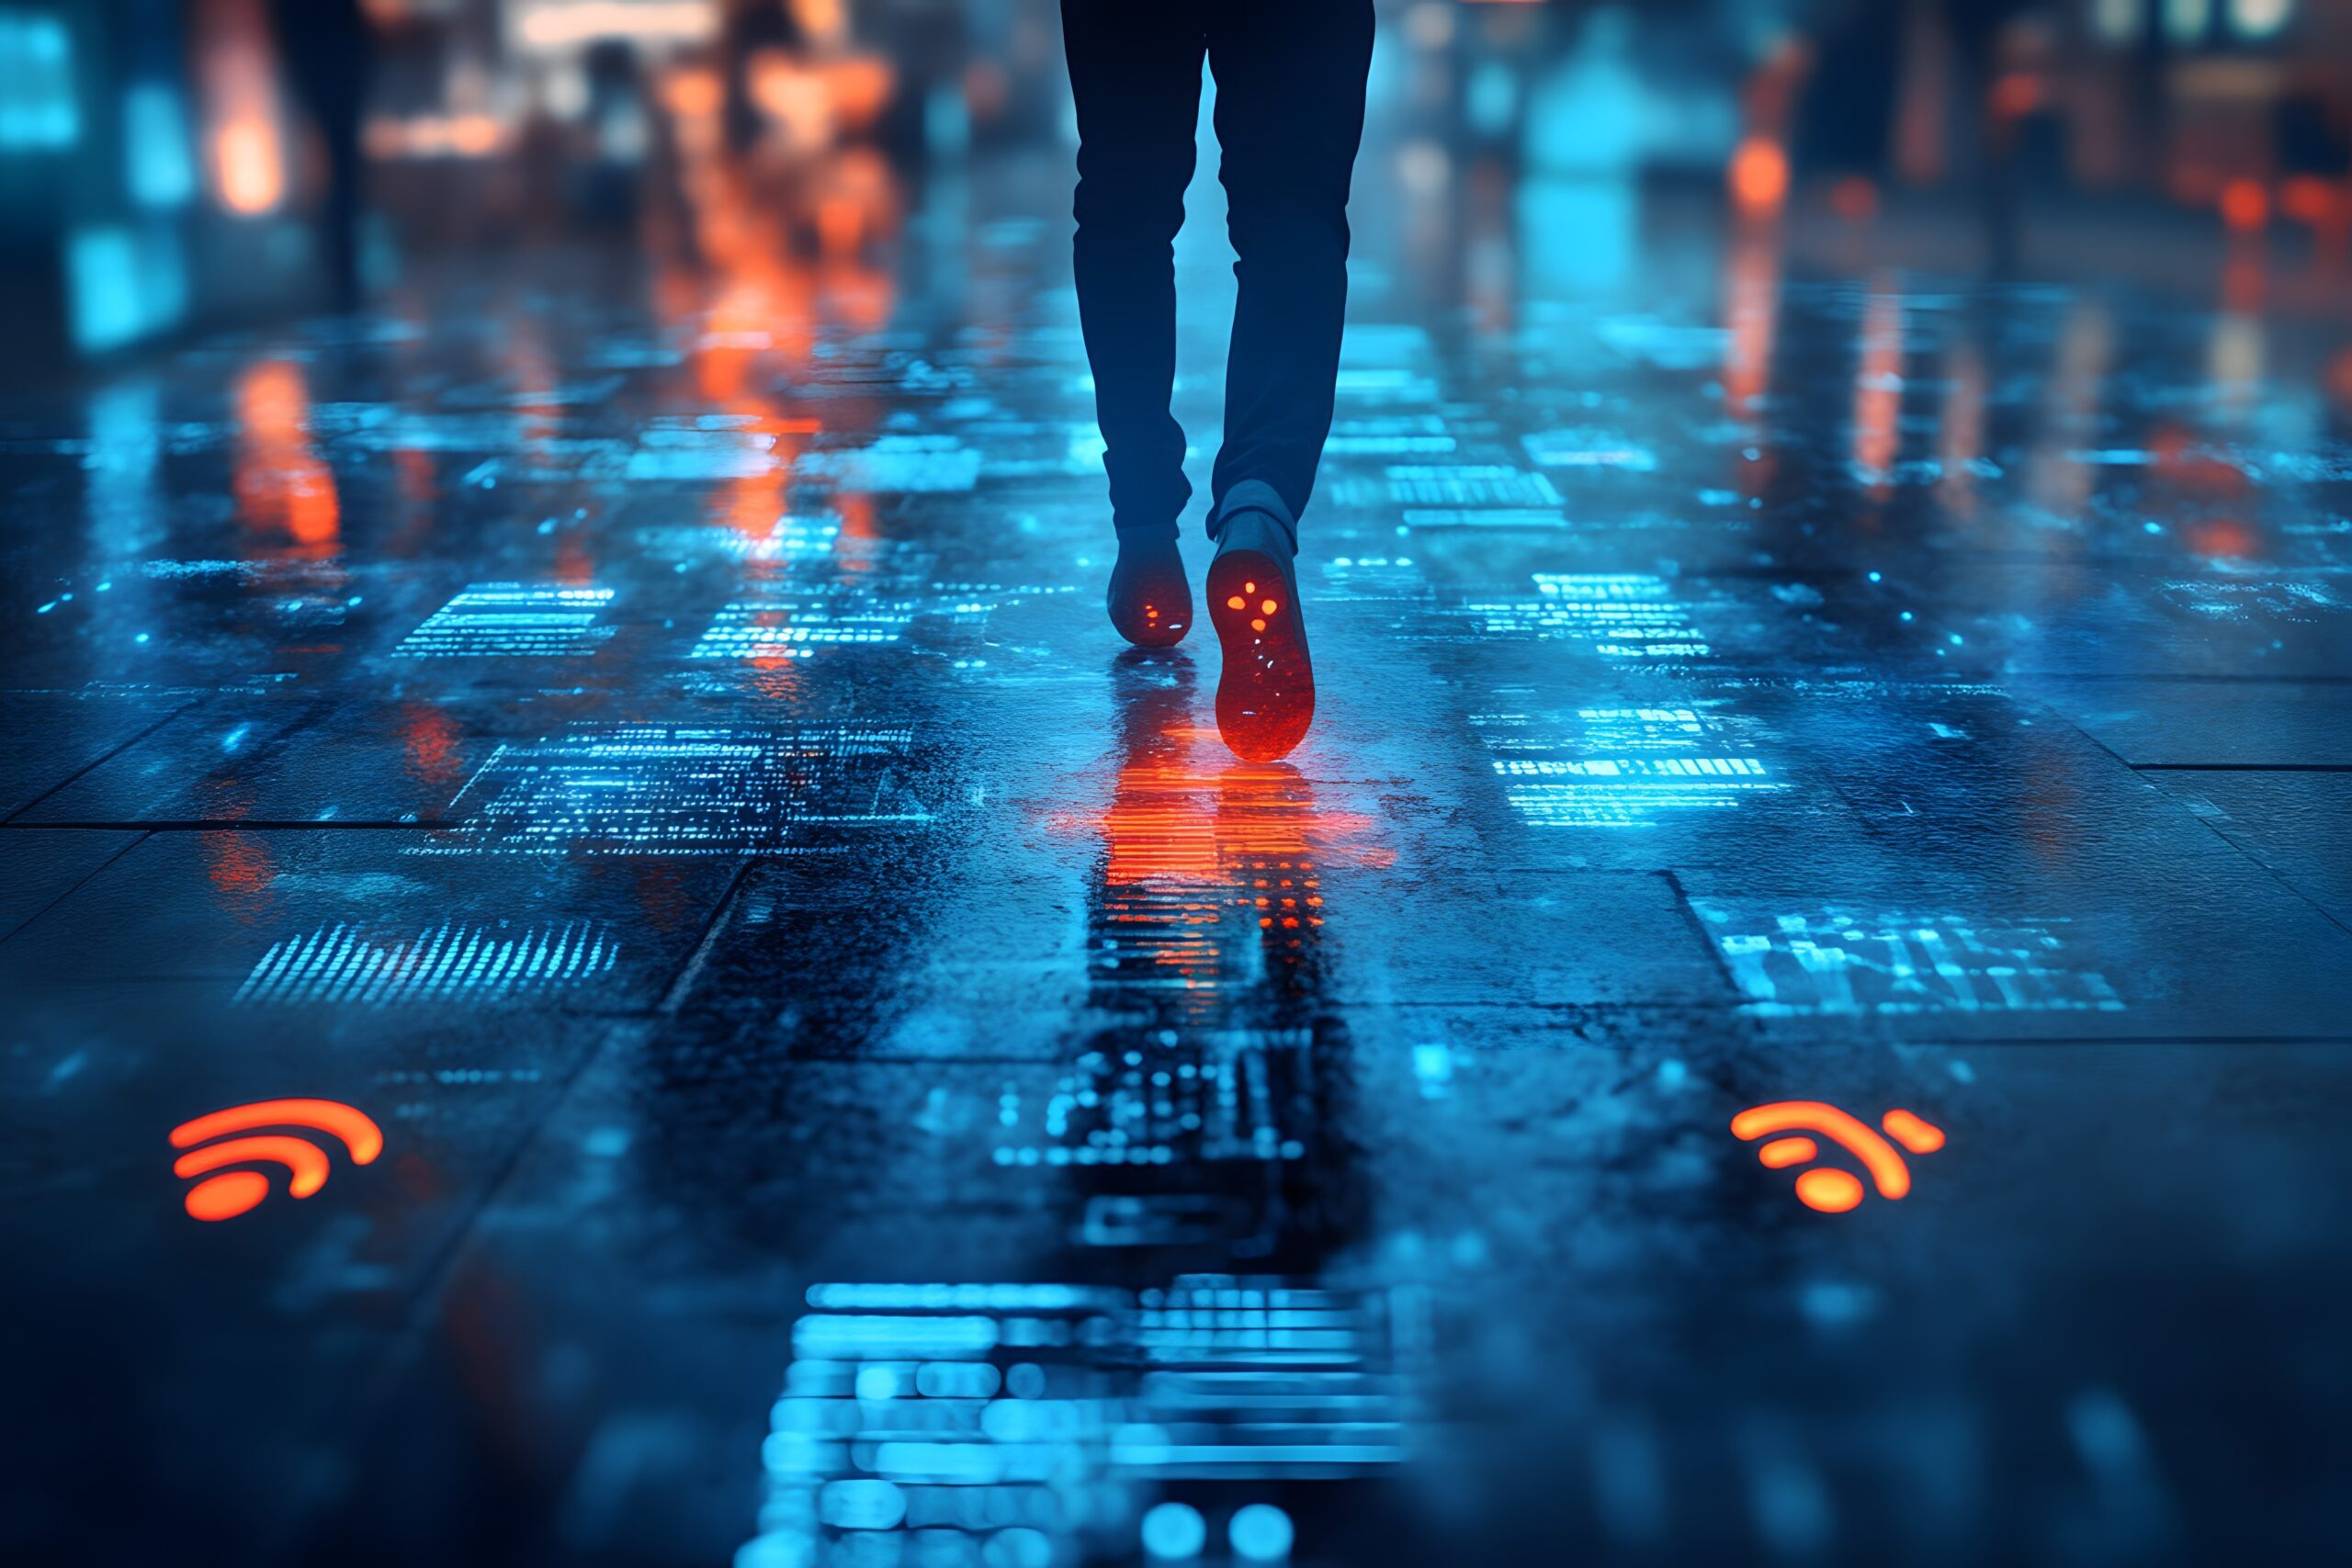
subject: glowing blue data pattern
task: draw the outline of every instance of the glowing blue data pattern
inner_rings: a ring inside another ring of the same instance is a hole
[[[1522,445],[1532,462],[1544,468],[1612,468],[1646,474],[1658,468],[1658,459],[1653,451],[1606,430],[1579,428],[1545,431],[1522,436]]]
[[[1385,469],[1387,499],[1396,505],[1418,507],[1521,507],[1561,504],[1563,499],[1547,477],[1501,465],[1392,465]]]
[[[979,476],[981,453],[950,436],[889,435],[863,447],[845,447],[801,453],[793,467],[795,480],[829,485],[842,491],[885,493],[933,493],[971,491]]]
[[[1435,414],[1404,414],[1336,419],[1324,449],[1327,457],[1432,456],[1449,454],[1456,450],[1457,441],[1442,417]]]
[[[2061,936],[2064,920],[1982,922],[1947,915],[1832,909],[1816,914],[1785,914],[1765,921],[1704,902],[1695,902],[1753,1015],[1770,1017],[1827,1015],[2123,1010],[2127,1005],[2102,974],[2074,963]]]
[[[931,813],[907,792],[901,767],[913,736],[904,726],[848,724],[779,729],[589,724],[541,743],[501,745],[452,804],[465,814],[456,833],[416,852],[575,852],[592,854],[729,854],[786,847],[808,825],[917,829],[931,821]]]
[[[1305,1157],[1296,1108],[1310,1102],[1312,1035],[1309,1030],[1158,1031],[1146,1044],[1088,1049],[1060,1071],[1044,1095],[1024,1094],[1019,1082],[1007,1082],[999,1098],[999,1122],[1007,1135],[991,1156],[998,1166],[1165,1165],[1232,1160],[1281,1161]]]
[[[1675,598],[1668,580],[1649,574],[1536,573],[1533,578],[1537,599],[1473,600],[1460,606],[1486,634],[1580,642],[1611,661],[1668,661],[1707,659],[1713,650],[1705,635],[1692,624],[1691,605]]]
[[[559,658],[589,656],[612,637],[614,628],[595,624],[615,595],[612,589],[587,587],[537,587],[514,583],[485,583],[469,587],[412,632],[394,651],[399,658]]]
[[[842,595],[741,599],[722,607],[690,654],[697,660],[809,659],[822,647],[889,645],[900,641],[919,607],[912,602],[857,602]]]
[[[1694,707],[1578,709],[1571,721],[1521,713],[1473,714],[1471,725],[1496,758],[1491,764],[1521,819],[1540,828],[1627,828],[1657,826],[1670,812],[1730,808],[1788,788],[1763,759],[1748,754],[1735,720]]]
[[[1273,1280],[1197,1274],[1138,1292],[1079,1284],[814,1285],[792,1337],[794,1353],[762,1452],[767,1483],[758,1537],[739,1552],[738,1564],[851,1563],[873,1555],[867,1532],[933,1531],[971,1537],[963,1552],[1017,1535],[1038,1554],[984,1561],[1093,1560],[1206,1539],[1199,1510],[1162,1496],[1171,1483],[1343,1481],[1384,1474],[1407,1457],[1416,1371],[1425,1351],[1427,1307],[1414,1289],[1328,1290]],[[1275,1505],[1254,1499],[1232,1510],[1227,1528],[1237,1555],[1272,1561],[1291,1547],[1293,1520]]]
[[[491,925],[444,924],[388,943],[345,923],[272,944],[232,999],[236,1003],[261,1006],[326,1004],[379,1007],[427,1003],[536,998],[588,982],[613,970],[620,947],[600,922],[572,921],[559,927],[509,927],[503,921]]]

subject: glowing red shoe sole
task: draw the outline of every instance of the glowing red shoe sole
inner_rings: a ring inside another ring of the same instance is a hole
[[[1221,736],[1236,755],[1250,761],[1270,761],[1286,755],[1303,739],[1311,725],[1315,705],[1314,678],[1296,593],[1286,568],[1272,553],[1247,547],[1222,547],[1210,567],[1207,585],[1210,616],[1222,646],[1222,667],[1215,708]]]

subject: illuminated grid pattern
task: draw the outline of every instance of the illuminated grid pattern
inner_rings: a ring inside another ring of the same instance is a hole
[[[878,597],[861,588],[827,584],[795,592],[771,592],[738,600],[721,608],[691,653],[693,659],[758,660],[808,658],[829,647],[895,645],[906,640],[918,619],[931,620],[933,630],[969,642],[997,610],[1026,599],[1076,592],[1075,586],[943,581],[912,584],[900,581],[898,597]]]
[[[1501,530],[1558,530],[1568,526],[1565,513],[1557,509],[1514,507],[1510,508],[1408,508],[1403,513],[1403,521],[1409,529],[1451,528]]]
[[[698,660],[760,660],[808,658],[823,647],[888,645],[900,641],[920,606],[914,602],[859,600],[847,594],[814,592],[803,595],[738,600],[721,608],[689,656]]]
[[[1453,453],[1458,442],[1437,414],[1408,414],[1336,419],[1325,446],[1326,456],[1436,456]]]
[[[395,656],[415,658],[581,657],[591,654],[612,635],[612,627],[594,625],[615,592],[606,588],[539,587],[513,583],[488,583],[470,586],[422,624],[394,649]]]
[[[1776,790],[1783,786],[1769,779],[1761,763],[1747,758],[1692,758],[1496,762],[1496,768],[1514,780],[1506,791],[1511,804],[1532,827],[1645,827],[1656,825],[1661,812],[1677,809],[1729,807],[1739,804],[1744,792]],[[1518,782],[1532,773],[1544,782]]]
[[[1016,1084],[1008,1083],[999,1099],[1000,1122],[1013,1137],[994,1149],[993,1159],[1000,1166],[1167,1165],[1200,1161],[1280,1161],[1304,1158],[1306,1145],[1285,1133],[1283,1110],[1309,1100],[1313,1033],[1301,1030],[1159,1031],[1148,1040],[1123,1049],[1114,1043],[1085,1052],[1058,1074],[1052,1089],[1035,1109],[1037,1138],[1021,1141],[1018,1133],[1034,1110]]]
[[[453,1001],[481,1002],[537,996],[592,979],[613,969],[619,949],[601,923],[576,921],[555,927],[469,926],[447,922],[387,946],[345,923],[272,944],[232,1000],[254,1005],[346,1004],[369,1007]]]
[[[1666,813],[1692,809],[1724,809],[1786,787],[1761,759],[1736,753],[1744,749],[1723,719],[1692,708],[1578,709],[1574,732],[1563,735],[1555,722],[1522,714],[1473,715],[1472,723],[1496,758],[1491,767],[1504,780],[1510,803],[1531,826],[1547,828],[1631,828],[1657,826]]]
[[[1352,367],[1342,366],[1335,378],[1335,393],[1338,400],[1374,403],[1430,403],[1437,400],[1439,388],[1432,378],[1402,367]]]
[[[773,451],[777,437],[772,433],[744,429],[707,429],[656,426],[640,433],[638,448],[629,455],[624,472],[628,480],[691,482],[761,477],[779,466]]]
[[[844,491],[883,493],[965,491],[973,489],[980,471],[981,453],[947,435],[889,435],[865,446],[805,452],[797,458],[792,471],[797,480],[827,483]]]
[[[807,516],[788,513],[779,517],[768,536],[752,552],[758,556],[788,558],[824,558],[832,552],[840,533],[840,523],[834,515]]]
[[[1905,1014],[2051,1010],[2120,1011],[2126,1006],[2102,974],[2070,965],[2057,931],[2064,920],[1987,925],[1951,916],[1829,909],[1818,914],[1780,915],[1765,922],[1702,902],[1693,906],[1709,926],[1751,1013],[1770,1017],[1839,1014]]]
[[[1396,504],[1418,507],[1541,506],[1560,504],[1563,499],[1546,477],[1504,465],[1391,465],[1385,470],[1389,500]]]
[[[1378,1477],[1405,1459],[1427,1310],[1412,1291],[1333,1291],[1274,1280],[1198,1274],[1136,1293],[1077,1284],[812,1285],[762,1455],[766,1482],[758,1535],[736,1558],[748,1568],[872,1561],[876,1541],[907,1530],[962,1538],[939,1561],[1125,1561],[1134,1555],[1133,1522],[1170,1481]]]
[[[1075,584],[1053,585],[956,581],[933,581],[928,587],[941,598],[935,613],[951,615],[984,615],[1001,607],[1033,598],[1077,593],[1079,590]]]
[[[1365,603],[1425,604],[1432,597],[1425,575],[1410,556],[1339,556],[1323,562],[1324,600]]]
[[[1521,437],[1528,457],[1540,468],[1607,468],[1636,472],[1654,472],[1659,465],[1655,452],[1611,432],[1580,427],[1534,433]]]
[[[633,531],[637,542],[654,558],[695,560],[724,556],[760,562],[781,561],[794,563],[824,559],[834,554],[840,529],[836,517],[785,514],[763,535],[749,535],[734,526],[705,522],[652,524]]]
[[[470,809],[454,837],[411,852],[568,852],[639,855],[728,854],[780,848],[810,825],[919,827],[930,822],[930,813],[905,794],[901,775],[912,732],[902,727],[849,724],[776,729],[587,725],[549,740],[500,746],[452,804]]]
[[[1666,579],[1647,574],[1538,574],[1533,577],[1539,597],[1533,600],[1466,602],[1462,607],[1489,635],[1530,635],[1544,640],[1575,640],[1588,643],[1603,657],[1627,661],[1704,658],[1713,651],[1703,634],[1691,625],[1690,605],[1671,597],[1671,587]]]

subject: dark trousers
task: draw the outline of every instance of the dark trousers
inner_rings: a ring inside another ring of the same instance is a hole
[[[1296,518],[1306,506],[1331,419],[1346,293],[1347,199],[1363,124],[1373,31],[1373,0],[1061,0],[1065,39],[1080,138],[1074,265],[1081,323],[1093,376],[1115,525],[1121,530],[1169,531],[1191,495],[1182,469],[1185,439],[1170,409],[1176,352],[1172,247],[1193,164],[1203,58],[1216,81],[1215,118],[1239,293],[1227,362],[1224,441],[1212,477],[1213,502],[1247,479],[1270,484]]]

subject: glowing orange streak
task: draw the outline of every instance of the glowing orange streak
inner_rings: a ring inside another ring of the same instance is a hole
[[[1906,1110],[1898,1108],[1887,1111],[1882,1119],[1882,1125],[1894,1140],[1915,1154],[1927,1154],[1938,1151],[1945,1145],[1947,1139],[1943,1131]]]
[[[260,1135],[232,1140],[185,1154],[175,1163],[174,1173],[183,1178],[202,1175],[227,1166],[258,1160],[268,1160],[285,1165],[291,1171],[288,1191],[296,1198],[304,1198],[319,1190],[325,1184],[330,1168],[326,1156],[317,1146],[302,1139],[283,1135]]]
[[[238,1170],[214,1176],[189,1190],[185,1199],[186,1212],[199,1221],[220,1222],[246,1213],[266,1199],[269,1189],[267,1179],[257,1172]]]
[[[362,1112],[339,1102],[310,1099],[285,1099],[262,1101],[227,1109],[181,1123],[168,1135],[172,1147],[186,1148],[220,1135],[266,1126],[308,1126],[334,1134],[346,1145],[356,1164],[370,1164],[382,1152],[383,1137],[378,1125]]]
[[[1768,1168],[1777,1169],[1811,1161],[1818,1156],[1818,1145],[1812,1138],[1800,1136],[1774,1140],[1764,1145],[1758,1151],[1759,1161]]]
[[[1884,476],[1899,452],[1900,432],[1898,422],[1902,401],[1903,328],[1899,304],[1891,293],[1872,293],[1866,306],[1862,329],[1862,361],[1853,417],[1853,456],[1855,462],[1873,475]],[[1891,482],[1882,476],[1871,480],[1871,493],[1883,495]]]
[[[1906,1196],[1911,1185],[1907,1167],[1894,1147],[1878,1133],[1839,1108],[1824,1102],[1796,1100],[1753,1107],[1736,1115],[1730,1125],[1736,1136],[1747,1142],[1769,1134],[1802,1130],[1820,1132],[1847,1148],[1864,1165],[1882,1196],[1893,1201]]]
[[[299,545],[332,545],[339,535],[339,501],[332,470],[318,457],[310,439],[308,390],[299,367],[281,359],[256,362],[238,384],[239,451],[232,483],[245,520],[255,527],[283,527]]]
[[[1848,1212],[1860,1204],[1863,1194],[1861,1183],[1849,1172],[1834,1168],[1818,1168],[1804,1171],[1796,1179],[1795,1191],[1801,1201],[1818,1212],[1835,1213]]]

